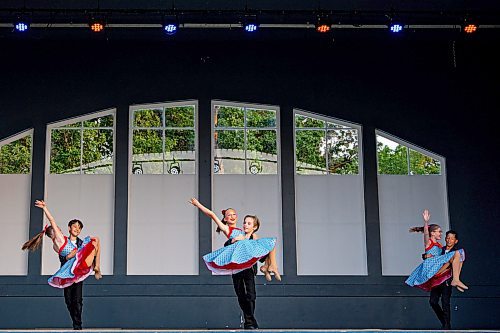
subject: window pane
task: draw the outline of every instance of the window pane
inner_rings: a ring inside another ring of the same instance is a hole
[[[108,129],[92,130],[83,130],[82,172],[86,174],[113,174],[113,131]]]
[[[410,149],[410,170],[411,174],[424,175],[429,175],[434,174],[438,175],[441,174],[441,166],[439,161],[414,150]]]
[[[295,122],[296,128],[325,128],[325,121],[308,117],[301,115],[295,115]]]
[[[194,127],[194,106],[181,106],[179,107],[173,107],[165,109],[165,127]]]
[[[219,174],[245,174],[245,161],[244,138],[244,130],[220,130],[215,132],[215,141],[214,164],[214,173]]]
[[[133,130],[133,136],[132,159],[133,163],[132,168],[132,173],[137,174],[163,174],[163,130]]]
[[[247,109],[247,127],[276,127],[276,112],[274,111],[254,109]]]
[[[164,157],[165,165],[165,173],[174,174],[195,174],[195,130],[165,130],[165,153]]]
[[[393,141],[377,135],[377,144],[378,166],[378,174],[408,175],[408,164],[407,147],[399,144]]]
[[[327,134],[328,136],[328,150],[329,154],[328,167],[329,173],[334,174],[340,174],[344,175],[351,174],[359,174],[358,139],[357,130],[347,129],[345,130],[329,130]]]
[[[139,110],[134,112],[134,119],[133,126],[138,127],[163,127],[163,109],[147,109],[145,110]]]
[[[0,174],[29,174],[31,166],[31,144],[32,140],[31,135],[22,138],[8,144],[1,146],[0,151]]]
[[[256,174],[277,174],[277,155],[276,130],[248,130],[247,135],[247,173]]]
[[[296,161],[297,159],[296,172],[299,174],[326,174],[326,162],[325,153],[326,147],[325,134],[325,130],[296,130]]]
[[[59,174],[80,174],[81,152],[81,130],[77,129],[53,129],[51,132],[51,145],[50,168],[50,173]]]
[[[215,127],[244,127],[244,109],[240,107],[235,107],[215,105]]]
[[[100,117],[84,121],[83,122],[83,126],[86,127],[113,127],[113,123],[114,119],[113,115],[109,115],[101,117]]]
[[[80,121],[78,122],[74,122],[76,123],[67,124],[59,127],[67,128],[65,127],[74,128],[78,128],[82,127],[82,122]]]
[[[352,128],[347,126],[346,126],[335,123],[329,122],[328,121],[327,126],[328,128],[343,129],[347,129]]]

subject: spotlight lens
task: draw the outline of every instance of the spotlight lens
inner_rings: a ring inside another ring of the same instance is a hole
[[[477,28],[477,25],[473,24],[468,24],[468,25],[464,27],[464,31],[467,33],[472,33],[476,32]]]
[[[395,33],[401,32],[403,30],[403,26],[400,24],[393,24],[390,26],[390,30]]]
[[[329,25],[323,24],[321,25],[319,25],[316,29],[317,31],[321,33],[325,33],[329,31],[330,31],[331,27]]]
[[[257,25],[252,23],[253,24],[246,24],[245,27],[245,31],[249,32],[253,32],[257,31],[258,27]]]
[[[104,29],[104,25],[100,23],[96,22],[92,24],[91,25],[90,27],[92,31],[96,32],[100,32]]]
[[[22,32],[27,31],[29,27],[26,23],[20,22],[15,25],[15,29],[20,32]]]
[[[173,34],[177,32],[177,25],[173,24],[166,24],[164,27],[164,31],[168,34]]]

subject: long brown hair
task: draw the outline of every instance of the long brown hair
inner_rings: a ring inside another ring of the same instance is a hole
[[[423,226],[419,226],[417,227],[411,227],[409,230],[409,232],[424,232],[424,228]],[[436,224],[431,224],[427,227],[429,228],[429,233],[435,231],[440,228],[440,226]]]
[[[43,230],[29,240],[23,244],[22,249],[23,250],[34,251],[38,249],[42,243],[44,233],[49,239],[52,235],[54,231],[52,227],[53,226],[46,226]]]

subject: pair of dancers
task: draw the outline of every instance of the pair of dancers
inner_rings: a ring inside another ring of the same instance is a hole
[[[424,236],[424,244],[425,252],[423,256],[424,261],[413,271],[405,282],[410,286],[416,287],[426,291],[431,291],[431,289],[438,286],[447,280],[451,279],[450,285],[457,288],[461,293],[469,288],[460,280],[460,275],[465,257],[465,251],[462,249],[446,252],[442,251],[443,247],[439,242],[442,237],[442,230],[440,226],[436,224],[429,224],[431,214],[426,208],[422,214],[424,222],[424,227],[414,227],[410,228],[410,232],[423,232]]]
[[[203,258],[209,270],[217,274],[236,274],[250,268],[260,260],[264,260],[264,264],[260,268],[267,281],[271,281],[273,275],[276,280],[281,281],[281,278],[276,261],[276,238],[259,238],[256,233],[260,226],[260,221],[256,215],[249,215],[245,216],[242,230],[236,227],[238,217],[236,212],[232,207],[222,211],[223,217],[221,221],[214,212],[204,206],[196,199],[192,198],[189,202],[213,220],[217,226],[216,232],[223,232],[228,239],[227,245],[204,256]]]

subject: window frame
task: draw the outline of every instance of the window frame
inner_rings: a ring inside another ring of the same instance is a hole
[[[375,131],[376,150],[377,170],[377,175],[398,176],[446,176],[446,158],[442,156],[425,149],[381,130],[377,129]],[[405,147],[407,150],[407,174],[399,175],[391,174],[379,173],[379,157],[377,145],[378,143],[378,136],[385,138]],[[421,154],[432,158],[439,161],[440,165],[440,174],[414,174],[411,172],[410,151],[411,149]]]
[[[80,130],[82,134],[80,138],[80,172],[72,175],[99,175],[97,174],[88,174],[82,172],[83,152],[83,130],[88,129],[92,129],[96,130],[103,129],[109,130],[111,127],[84,127],[83,122],[92,119],[112,115],[113,117],[113,127],[111,128],[113,136],[112,172],[107,175],[115,175],[116,149],[116,108],[110,108],[104,110],[88,113],[84,115],[66,119],[61,121],[54,122],[47,124],[46,145],[46,162],[45,166],[47,175],[66,175],[68,174],[52,173],[50,171],[52,145],[52,130],[56,129],[67,130]],[[76,127],[63,127],[71,123],[82,122],[82,126]]]
[[[198,121],[199,105],[198,100],[194,100],[171,101],[159,102],[155,103],[139,104],[129,105],[129,139],[128,168],[127,175],[135,175],[132,171],[133,165],[133,133],[135,129],[162,130],[163,149],[162,154],[163,154],[162,167],[163,169],[161,174],[141,174],[141,176],[156,175],[171,175],[165,172],[165,162],[164,158],[165,150],[165,130],[194,130],[194,142],[195,170],[193,174],[187,174],[190,175],[198,175],[199,173],[198,130],[199,132]],[[165,126],[165,109],[173,107],[182,107],[185,106],[194,106],[194,112],[193,127],[169,127]],[[134,116],[136,111],[146,110],[144,109],[162,109],[163,114],[162,127],[134,127]]]
[[[254,176],[281,175],[281,161],[280,128],[280,107],[272,105],[251,103],[237,102],[222,100],[212,100],[211,103],[211,176],[215,175],[219,176],[226,175],[250,175]],[[245,173],[237,174],[232,173],[228,174],[214,173],[215,155],[215,132],[218,130],[242,130],[244,133],[245,166],[244,167]],[[247,160],[248,160],[247,153],[247,130],[263,130],[276,131],[276,157],[277,169],[275,174],[252,174],[249,170]],[[244,122],[243,127],[215,127],[215,106],[221,106],[243,108],[244,110]],[[270,111],[274,111],[276,115],[276,123],[275,127],[247,127],[246,114],[247,109],[252,109]]]
[[[294,175],[299,176],[363,176],[363,157],[362,136],[363,134],[361,125],[337,118],[326,116],[312,112],[296,108],[293,108],[293,131]],[[330,173],[328,170],[329,160],[328,153],[325,152],[325,167],[326,173],[322,174],[301,174],[297,172],[297,155],[296,151],[297,147],[296,136],[297,130],[307,130],[324,131],[326,139],[328,135],[328,131],[341,130],[343,129],[353,129],[358,131],[358,173],[350,175],[348,174],[340,174]],[[296,115],[304,116],[326,122],[324,128],[312,127],[296,128]],[[328,122],[334,123],[348,128],[328,128]]]

